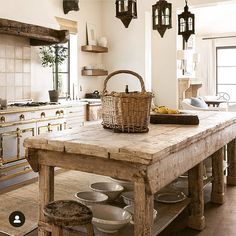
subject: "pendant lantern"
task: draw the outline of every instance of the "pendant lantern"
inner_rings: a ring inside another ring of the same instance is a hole
[[[192,34],[195,34],[195,15],[190,12],[187,4],[187,0],[185,0],[186,4],[184,8],[184,12],[183,12],[179,15],[178,16],[178,35],[182,35],[182,36],[186,43],[187,42],[189,38]]]
[[[127,29],[132,19],[136,19],[137,17],[137,1],[135,0],[116,0],[116,17],[120,19]]]
[[[160,34],[162,38],[163,37],[165,33],[166,30],[172,28],[172,4],[164,0],[159,0],[156,4],[152,6],[152,10],[153,26],[153,30],[157,30]]]
[[[63,6],[64,14],[66,14],[70,11],[79,11],[79,0],[63,0]]]

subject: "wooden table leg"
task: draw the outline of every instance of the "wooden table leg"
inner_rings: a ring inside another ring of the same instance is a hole
[[[223,166],[224,156],[224,148],[222,148],[220,149],[212,155],[212,176],[213,178],[212,185],[211,200],[213,203],[222,204],[224,203],[224,195],[225,191],[224,180],[224,170]]]
[[[236,185],[236,139],[232,140],[227,146],[227,153],[228,163],[229,165],[228,169],[227,184],[230,185]]]
[[[188,222],[188,226],[193,229],[199,230],[203,230],[205,227],[204,207],[203,186],[203,162],[201,162],[201,163],[192,168],[188,173],[189,189],[189,194],[191,199],[190,208],[190,213]]]
[[[44,220],[43,207],[49,202],[54,200],[54,167],[47,166],[43,165],[40,166],[39,175],[39,221],[44,222],[46,222]],[[50,233],[43,230],[42,230],[39,225],[38,234],[38,236],[48,236],[51,234]]]
[[[150,236],[152,235],[153,217],[153,212],[154,202],[153,195],[149,195],[145,190],[145,185],[144,180],[141,179],[134,183],[134,194],[135,192],[134,201],[135,206],[134,209],[134,235],[137,236]]]

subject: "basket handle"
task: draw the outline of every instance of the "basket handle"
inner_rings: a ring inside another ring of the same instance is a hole
[[[145,85],[143,79],[140,75],[135,72],[128,70],[120,70],[116,71],[108,75],[104,82],[104,87],[103,92],[104,94],[107,90],[106,87],[107,89],[107,85],[108,81],[112,76],[123,73],[130,74],[135,76],[139,79],[141,86],[141,90],[142,92],[146,92]]]

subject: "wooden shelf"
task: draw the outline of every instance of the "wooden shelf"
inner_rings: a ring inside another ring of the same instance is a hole
[[[100,53],[106,53],[108,52],[108,48],[106,47],[99,46],[89,45],[83,45],[85,46],[81,46],[81,50],[85,52]]]
[[[96,69],[92,69],[90,70],[82,70],[81,72],[82,76],[104,76],[108,75],[108,71],[104,70]]]

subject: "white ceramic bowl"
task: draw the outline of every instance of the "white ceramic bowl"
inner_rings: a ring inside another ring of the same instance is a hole
[[[83,204],[87,205],[88,206],[95,204],[100,204],[104,203],[108,200],[108,196],[102,193],[91,191],[86,191],[82,192],[79,192],[75,194],[75,196],[78,200],[79,201]]]
[[[115,200],[120,194],[124,189],[122,186],[116,183],[112,182],[98,182],[90,185],[90,188],[94,191],[106,194],[108,196],[108,200],[111,201]]]
[[[131,218],[131,214],[127,211],[121,208],[116,207],[108,205],[94,205],[90,207],[93,213],[93,217],[92,221],[93,223],[97,228],[99,230],[106,233],[115,233],[117,232],[123,227],[130,222]]]
[[[134,192],[133,191],[130,191],[122,193],[122,195],[121,195],[125,204],[128,205],[134,205]]]
[[[132,216],[132,218],[130,222],[131,224],[135,223],[133,221],[134,210],[134,206],[133,205],[129,205],[125,207],[124,206],[124,210],[128,211]],[[154,221],[157,215],[157,210],[153,209],[153,219]]]
[[[109,177],[111,180],[119,184],[124,187],[125,191],[132,191],[134,188],[134,184],[132,182],[120,179]]]

